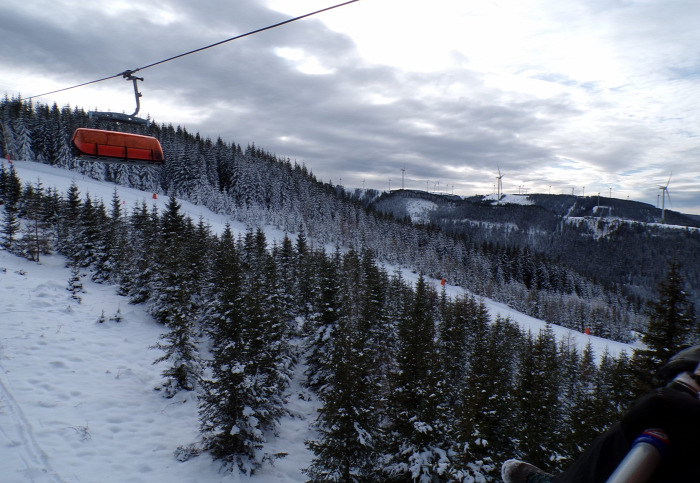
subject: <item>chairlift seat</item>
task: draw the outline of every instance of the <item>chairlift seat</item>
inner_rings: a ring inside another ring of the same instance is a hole
[[[79,157],[85,159],[106,162],[136,164],[151,164],[160,165],[164,163],[164,155],[159,141],[153,137],[121,132],[83,128],[79,128],[73,133],[72,143]]]

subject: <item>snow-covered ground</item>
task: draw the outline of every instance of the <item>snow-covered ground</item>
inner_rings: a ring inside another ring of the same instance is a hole
[[[117,296],[113,286],[95,284],[84,278],[85,292],[79,305],[66,289],[69,272],[62,257],[49,255],[36,265],[0,250],[0,478],[1,482],[232,482],[243,478],[219,470],[219,465],[206,455],[178,463],[173,454],[177,446],[195,443],[198,434],[197,401],[193,393],[180,393],[172,399],[167,399],[153,389],[160,383],[162,367],[151,363],[160,355],[150,347],[156,343],[163,330],[140,306],[129,305],[125,298]],[[290,389],[289,408],[293,415],[285,419],[279,439],[270,443],[269,451],[290,453],[287,457],[260,472],[259,481],[283,482],[304,481],[300,468],[307,466],[312,458],[302,442],[311,436],[308,422],[314,417],[314,403],[300,400],[301,387],[297,379]],[[120,310],[123,321],[97,322],[103,310],[107,320]]]
[[[0,479],[3,483],[40,482],[231,482],[250,479],[222,471],[206,454],[180,463],[172,454],[178,446],[196,442],[198,432],[197,401],[193,394],[182,393],[169,400],[153,389],[159,384],[161,367],[151,364],[160,354],[151,349],[163,331],[141,307],[129,305],[126,299],[117,295],[113,286],[90,283],[89,276],[83,279],[85,290],[80,304],[72,300],[66,288],[70,274],[61,256],[46,256],[38,265],[0,250]],[[312,456],[303,443],[314,435],[310,425],[315,417],[316,403],[307,396],[299,381],[304,367],[298,367],[289,394],[289,415],[281,421],[279,438],[270,438],[267,448],[270,453],[284,452],[289,455],[249,478],[260,482],[287,482],[306,481],[300,469],[309,466]],[[88,179],[74,173],[33,162],[14,162],[22,183],[34,184],[39,178],[45,187],[55,187],[65,192],[74,179],[83,194],[110,202],[115,185]],[[590,341],[598,355],[606,347],[614,355],[629,346],[589,336],[554,326],[557,337],[571,337],[581,348]],[[492,316],[509,317],[535,334],[545,323],[516,312],[501,304],[484,300]],[[164,208],[168,198],[118,186],[118,193],[128,209],[145,199]],[[229,219],[183,201],[182,209],[197,221],[201,215],[218,233]],[[108,320],[120,310],[122,321],[97,322],[103,312]],[[266,232],[270,239],[280,239],[283,233],[269,228]],[[463,295],[462,288],[448,286],[449,295]],[[407,271],[404,275],[409,280],[416,276]],[[241,232],[245,226],[231,222]]]
[[[485,195],[483,200],[492,201],[492,205],[497,203],[504,204],[530,205],[534,204],[527,195],[506,194],[502,194],[500,200],[498,200],[498,196],[495,194]]]
[[[406,209],[412,222],[419,224],[429,222],[429,213],[437,209],[437,203],[428,200],[416,199],[409,199],[406,203]]]

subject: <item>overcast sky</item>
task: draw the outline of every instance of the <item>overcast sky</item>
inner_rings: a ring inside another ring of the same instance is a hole
[[[350,187],[385,189],[405,188],[447,192],[464,196],[493,193],[500,167],[504,193],[572,193],[628,198],[655,204],[670,175],[671,209],[700,214],[700,4],[697,0],[521,0],[468,1],[361,0],[346,6],[140,71],[143,113],[157,122],[179,124],[208,138],[258,146],[306,165],[319,179]],[[1,0],[0,13],[0,92],[27,97],[113,75],[341,2],[333,0]],[[132,85],[119,77],[115,79],[39,98],[39,102],[132,113],[134,108]]]

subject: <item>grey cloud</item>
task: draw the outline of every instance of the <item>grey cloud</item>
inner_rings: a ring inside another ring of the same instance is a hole
[[[623,176],[651,151],[669,141],[665,132],[657,132],[647,119],[625,117],[625,113],[607,112],[617,96],[629,95],[629,87],[615,91],[538,66],[523,74],[563,89],[578,89],[592,99],[585,106],[567,90],[549,96],[517,95],[488,85],[482,73],[468,70],[468,59],[461,58],[452,71],[413,74],[384,66],[368,65],[359,55],[350,37],[330,31],[319,19],[310,18],[194,54],[140,72],[147,79],[142,85],[144,110],[160,122],[180,123],[179,119],[165,119],[157,110],[158,100],[167,100],[187,111],[196,110],[203,120],[186,126],[190,131],[244,145],[253,143],[279,155],[305,163],[321,180],[353,179],[356,187],[366,173],[378,179],[399,179],[403,165],[413,181],[446,179],[472,187],[478,181],[489,186],[498,164],[512,181],[519,177],[547,185],[541,173],[555,166],[561,158],[582,159],[601,170]],[[72,84],[112,75],[287,19],[255,0],[179,2],[153,2],[149,8],[166,8],[175,14],[167,22],[139,14],[116,15],[93,8],[88,19],[58,9],[53,16],[37,16],[27,8],[0,4],[2,47],[0,51],[0,68],[22,68]],[[295,62],[278,56],[275,50],[282,47],[298,49],[315,58],[332,73],[311,75],[300,72]],[[647,18],[604,34],[627,48],[655,25]],[[668,69],[678,77],[693,77],[695,66],[684,57]],[[589,4],[591,17],[609,14],[609,3]],[[678,154],[684,158],[697,157],[697,144]],[[694,197],[687,191],[678,191],[679,204]],[[472,178],[462,180],[454,173],[465,167]],[[696,172],[687,189],[700,183]],[[572,14],[560,10],[562,22]],[[608,16],[611,23],[623,17]],[[373,96],[387,102],[370,102]],[[615,39],[626,32],[631,38]],[[694,128],[687,128],[692,140]]]

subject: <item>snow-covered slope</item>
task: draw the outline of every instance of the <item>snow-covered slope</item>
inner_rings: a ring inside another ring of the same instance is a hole
[[[409,199],[406,203],[406,209],[412,222],[415,223],[429,223],[429,213],[437,209],[437,204],[431,201],[419,199]]]
[[[490,201],[494,204],[508,204],[525,205],[525,206],[534,204],[535,203],[525,195],[506,194],[502,194],[499,201],[497,194],[486,195],[483,199],[486,201]]]
[[[177,447],[195,442],[198,431],[196,395],[183,393],[169,400],[153,389],[159,384],[161,367],[151,363],[160,355],[152,348],[163,331],[141,307],[129,305],[126,299],[117,295],[113,286],[93,284],[85,277],[81,304],[72,300],[66,288],[70,274],[62,257],[48,256],[39,265],[0,251],[0,480],[4,482],[231,482],[249,479],[220,470],[207,454],[180,463],[173,455]],[[288,416],[282,420],[279,438],[270,438],[268,451],[289,453],[272,467],[266,467],[250,479],[262,482],[306,481],[301,469],[309,465],[312,456],[303,443],[314,435],[310,426],[315,416],[316,404],[299,384],[303,368],[299,366],[289,391]],[[109,203],[115,185],[84,178],[71,172],[36,163],[16,162],[15,167],[23,183],[35,184],[39,178],[44,186],[65,191],[74,180],[82,193]],[[582,347],[590,341],[598,355],[606,346],[613,355],[629,347],[554,326],[557,337],[570,337]],[[515,312],[504,305],[484,300],[492,316],[509,317],[536,334],[545,323]],[[118,193],[128,209],[143,200],[164,207],[168,198],[118,186]],[[229,219],[183,201],[181,209],[196,220],[201,216],[219,233]],[[97,322],[103,312],[108,319],[120,311],[123,321]],[[462,288],[447,286],[450,296],[463,295]],[[284,235],[274,230],[265,230],[271,241]],[[246,227],[231,223],[239,232]],[[405,280],[416,275],[404,272]]]

